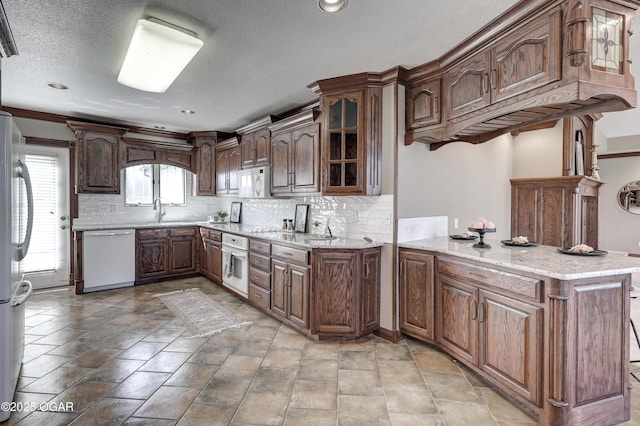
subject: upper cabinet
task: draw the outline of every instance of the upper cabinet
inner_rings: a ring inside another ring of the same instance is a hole
[[[237,195],[239,191],[239,171],[241,168],[241,148],[239,145],[236,137],[218,143],[216,147],[216,158],[215,162],[216,178],[216,195]]]
[[[236,130],[240,137],[241,156],[242,168],[248,168],[269,165],[271,164],[271,133],[267,126],[273,123],[277,118],[270,115],[267,117]]]
[[[195,158],[192,144],[187,144],[169,143],[144,139],[122,138],[121,149],[120,167],[124,168],[137,165],[146,164],[166,164],[179,167],[191,172],[195,174]]]
[[[193,132],[189,134],[189,139],[195,148],[195,175],[193,191],[195,196],[212,196],[216,195],[216,172],[215,168],[216,158],[216,145],[219,141],[231,138],[233,135],[227,133],[211,131],[205,132]]]
[[[520,2],[437,60],[407,71],[405,83],[406,127],[405,144],[417,141],[431,143],[431,150],[451,141],[484,142],[502,134],[566,117],[627,109],[636,106],[637,98],[630,66],[629,50],[630,22],[640,2],[609,0],[537,0],[528,2]]]
[[[320,177],[319,173],[320,161],[320,125],[316,123],[317,111],[310,109],[279,121],[270,127],[272,133],[271,140],[272,171],[271,180],[271,193],[275,196],[320,192]]]
[[[126,128],[98,125],[72,121],[66,122],[70,129],[74,131],[76,138],[75,160],[76,164],[76,193],[103,193],[116,194],[120,193],[120,168],[119,153],[122,135],[127,132]]]
[[[360,74],[318,81],[314,90],[321,95],[322,125],[323,131],[321,147],[321,159],[322,193],[326,195],[381,195],[381,162],[382,142],[381,127],[382,123],[381,112],[381,100],[382,90],[380,82],[373,74],[363,73]]]

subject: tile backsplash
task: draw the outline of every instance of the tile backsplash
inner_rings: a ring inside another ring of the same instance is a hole
[[[322,229],[329,218],[332,234],[350,238],[361,238],[368,237],[377,241],[391,243],[393,239],[393,195],[371,196],[351,196],[329,197],[323,196],[259,199],[239,199],[224,197],[196,197],[187,195],[187,206],[165,206],[167,213],[164,220],[168,222],[181,221],[205,221],[207,217],[220,210],[230,211],[231,201],[242,201],[241,223],[266,229],[281,228],[283,218],[294,218],[296,204],[309,204],[311,220],[309,227],[311,232],[313,221],[322,222]],[[157,212],[150,207],[130,207],[124,205],[124,196],[119,194],[78,194],[79,216],[73,224],[113,223],[129,223],[152,222],[157,216]],[[189,176],[187,184],[190,189],[191,185]]]

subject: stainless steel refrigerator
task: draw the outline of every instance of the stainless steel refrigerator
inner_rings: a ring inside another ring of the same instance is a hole
[[[33,199],[30,179],[24,159],[24,140],[10,114],[0,111],[0,294],[0,402],[12,402],[24,354],[25,332],[25,303],[32,291],[32,284],[25,280],[22,272],[21,261],[27,254],[33,222]],[[10,412],[0,411],[0,422],[9,419]]]

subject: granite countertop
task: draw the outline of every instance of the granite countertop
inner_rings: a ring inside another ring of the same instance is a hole
[[[533,247],[517,247],[504,245],[498,240],[484,239],[492,247],[488,249],[473,248],[473,244],[478,241],[453,240],[447,237],[433,238],[399,243],[398,247],[427,250],[482,262],[491,265],[501,266],[558,279],[566,280],[640,272],[640,258],[630,257],[621,252],[610,252],[602,256],[582,256],[565,254],[558,252],[557,247],[538,245]]]
[[[314,235],[288,232],[276,229],[250,225],[227,223],[213,223],[202,221],[189,222],[185,221],[182,222],[170,222],[116,223],[82,224],[73,226],[73,231],[93,231],[127,229],[134,229],[191,226],[201,226],[221,231],[249,237],[267,240],[273,243],[281,243],[308,249],[319,248],[352,249],[360,249],[376,247],[380,247],[384,244],[376,241],[370,242],[363,239],[344,238],[340,237],[332,239],[319,239]]]

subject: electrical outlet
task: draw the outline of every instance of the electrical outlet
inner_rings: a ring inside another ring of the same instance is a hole
[[[458,229],[458,218],[454,218],[454,229]]]
[[[384,218],[384,225],[386,226],[390,226],[391,224],[391,216],[392,216],[391,212],[387,212],[385,217]]]

